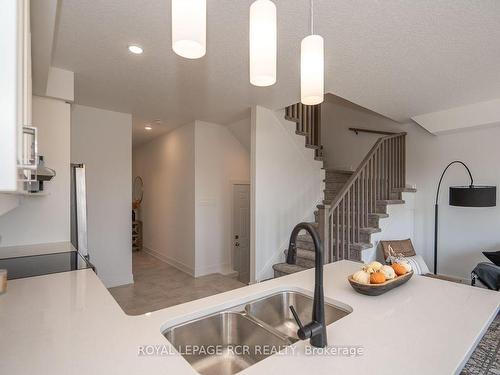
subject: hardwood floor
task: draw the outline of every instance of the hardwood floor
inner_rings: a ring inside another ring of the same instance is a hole
[[[214,274],[195,278],[144,252],[133,252],[133,266],[134,284],[110,288],[110,292],[125,312],[130,315],[138,315],[216,294],[245,286],[246,285],[235,279],[219,274]]]

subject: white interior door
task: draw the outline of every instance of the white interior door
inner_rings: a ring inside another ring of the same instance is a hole
[[[250,280],[250,184],[238,184],[233,186],[233,243],[233,267],[238,273],[238,280],[244,283],[248,284]]]

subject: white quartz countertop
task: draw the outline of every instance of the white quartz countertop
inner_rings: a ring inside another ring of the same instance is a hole
[[[311,294],[314,286],[314,270],[309,270],[139,316],[126,316],[91,269],[9,281],[7,293],[0,296],[0,374],[59,374],[63,375],[92,374],[197,374],[180,355],[152,356],[138,356],[139,347],[147,345],[170,345],[161,333],[162,328],[252,300],[280,290],[296,290]],[[239,374],[363,374],[434,374],[445,375],[459,372],[464,363],[499,310],[500,293],[420,276],[415,276],[406,284],[381,296],[371,297],[355,293],[345,278],[359,268],[359,263],[343,261],[325,266],[324,280],[325,298],[327,302],[338,301],[351,307],[352,313],[327,327],[329,346],[362,346],[364,355],[353,357],[329,356],[307,356],[305,352],[306,342],[295,343],[295,355],[273,355],[245,370]]]
[[[36,255],[43,255],[55,253],[67,252],[72,251],[77,251],[70,242],[57,242],[53,243],[44,243],[40,244],[24,245],[4,247],[0,247],[0,259],[15,257],[31,256]]]

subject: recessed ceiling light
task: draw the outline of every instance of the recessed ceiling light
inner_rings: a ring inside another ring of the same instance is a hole
[[[152,127],[150,125],[146,125],[144,129],[148,131],[152,130]]]
[[[128,48],[129,51],[134,54],[141,54],[143,53],[143,49],[140,46],[136,45],[129,45]]]

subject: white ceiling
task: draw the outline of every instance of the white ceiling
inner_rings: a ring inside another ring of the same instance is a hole
[[[269,89],[250,86],[248,76],[248,10],[251,0],[208,0],[208,54],[200,60],[187,60],[174,55],[170,45],[170,1],[166,0],[62,0],[52,65],[76,72],[76,103],[134,114],[137,130],[146,122],[161,119],[165,130],[196,119],[225,124],[241,118],[250,105],[261,104],[270,108],[278,108],[300,100],[299,78],[300,39],[308,33],[309,0],[277,0],[279,51],[277,84]],[[326,86],[327,91],[398,121],[406,121],[412,116],[500,97],[500,0],[439,0],[315,0],[315,30],[325,38]],[[139,43],[146,51],[140,56],[130,55],[127,50],[128,43]]]

